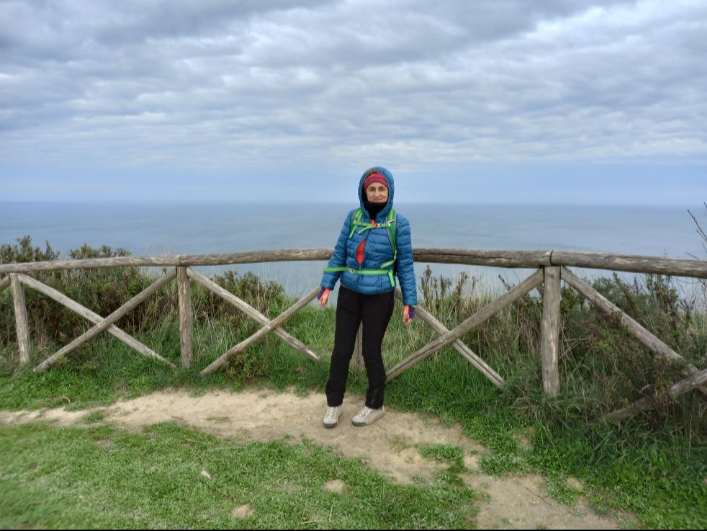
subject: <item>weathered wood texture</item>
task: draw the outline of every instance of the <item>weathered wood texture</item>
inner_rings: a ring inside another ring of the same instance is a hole
[[[200,266],[287,261],[327,261],[331,256],[334,249],[302,249],[298,250],[278,250],[221,254],[189,255],[133,256],[97,259],[74,260],[0,265],[0,273],[79,269],[92,268],[143,266],[177,267]]]
[[[497,387],[502,388],[505,384],[504,379],[497,373],[481,358],[476,354],[465,344],[461,340],[457,340],[452,343],[452,346]],[[418,304],[415,308],[416,314],[416,318],[418,317],[436,331],[442,335],[448,333],[449,329],[446,327],[431,314]],[[402,293],[399,288],[396,288],[395,296],[398,300],[403,301]]]
[[[360,370],[365,368],[365,362],[363,356],[363,324],[360,324],[358,332],[356,338],[353,357],[353,363],[355,368]]]
[[[19,275],[19,279],[21,283],[49,297],[73,311],[96,325],[103,321],[102,317],[56,290],[30,277],[23,275]],[[142,354],[164,363],[176,370],[176,366],[161,356],[114,325],[111,325],[106,331],[121,341]]]
[[[673,385],[668,391],[668,395],[673,399],[683,394],[695,389],[700,388],[707,382],[707,369],[694,373],[689,377]],[[645,397],[626,407],[615,411],[609,414],[606,418],[611,418],[617,420],[623,420],[644,411],[654,407],[654,400],[650,397]]]
[[[179,255],[163,255],[161,256],[135,256],[74,260],[53,261],[22,263],[13,263],[0,265],[0,273],[7,272],[17,272],[28,273],[41,271],[64,270],[115,267],[146,266],[179,266]]]
[[[472,265],[489,266],[509,268],[521,268],[536,269],[543,266],[549,266],[552,250],[532,251],[477,250],[469,249],[456,249],[422,248],[413,250],[413,257],[416,262],[443,263]]]
[[[29,364],[30,359],[31,347],[28,321],[24,291],[17,274],[10,274],[10,280],[12,287],[13,299],[13,303],[16,325],[16,331],[20,362],[23,365]]]
[[[684,358],[655,336],[589,285],[566,268],[562,268],[562,279],[584,296],[603,313],[610,317],[618,316],[622,324],[644,345],[657,355],[683,365],[681,371],[684,376],[690,376],[698,372],[697,368],[687,362]],[[707,394],[707,385],[699,388],[703,393]]]
[[[95,326],[61,349],[34,369],[35,372],[42,372],[58,362],[63,357],[70,353],[84,343],[92,339],[112,325],[176,277],[176,270],[171,270],[148,287],[139,294],[127,302]]]
[[[560,304],[561,300],[561,276],[560,267],[544,267],[544,288],[543,313],[541,327],[542,334],[541,339],[542,378],[544,392],[549,395],[557,395],[560,390],[559,367]]]
[[[270,319],[240,299],[217,284],[194,270],[188,269],[187,273],[189,277],[213,293],[219,296],[259,323],[264,324],[270,323]],[[287,332],[279,328],[272,332],[282,339],[295,349],[314,361],[320,362],[321,358],[303,343]]]
[[[11,277],[7,276],[1,279],[0,280],[0,293],[2,293],[5,289],[9,288],[11,284],[10,278]]]
[[[611,254],[606,253],[559,251],[552,251],[551,264],[557,266],[576,267],[617,271],[660,274],[700,278],[707,278],[707,261],[701,260],[694,260],[672,259],[648,256]]]
[[[212,363],[200,373],[203,375],[211,374],[224,365],[230,357],[240,353],[272,331],[279,327],[316,297],[320,291],[320,287],[317,287],[302,298],[295,304],[276,318],[269,322],[257,332],[237,345],[232,348]]]
[[[193,341],[192,318],[192,311],[190,281],[187,275],[187,268],[183,267],[177,267],[178,294],[178,298],[180,325],[180,343],[181,363],[182,367],[191,367],[193,360]]]
[[[290,249],[288,250],[273,250],[249,252],[203,255],[184,255],[180,256],[180,265],[197,266],[254,263],[276,262],[283,261],[326,261],[330,259],[334,249]]]
[[[522,297],[538,286],[543,282],[543,270],[538,270],[525,280],[487,306],[480,310],[456,327],[430,343],[394,367],[388,374],[389,381],[406,370],[412,367],[430,355],[458,339],[471,330],[496,314],[506,307]]]
[[[547,266],[569,266],[641,273],[656,273],[699,278],[707,278],[707,262],[699,260],[668,259],[660,257],[565,251],[519,251],[421,248],[413,250],[413,256],[416,262],[445,263],[531,269]],[[136,256],[111,258],[10,264],[0,264],[0,274],[67,269],[137,266],[157,266],[178,267],[272,262],[279,261],[327,261],[331,256],[333,249],[294,249],[220,254],[190,255]]]

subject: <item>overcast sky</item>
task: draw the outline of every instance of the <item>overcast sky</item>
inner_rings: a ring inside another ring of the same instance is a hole
[[[707,197],[707,0],[574,1],[570,0],[0,0],[0,200],[85,200],[352,201],[361,172],[371,165],[384,165],[395,174],[397,201],[425,202],[700,205]]]

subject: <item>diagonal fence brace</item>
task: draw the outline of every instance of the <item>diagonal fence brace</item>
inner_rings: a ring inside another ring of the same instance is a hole
[[[488,319],[495,315],[507,306],[524,296],[535,288],[542,284],[544,276],[541,268],[528,278],[500,297],[474,314],[456,327],[430,343],[394,367],[387,375],[389,381],[426,358],[435,352],[459,339],[465,334]]]
[[[681,356],[666,344],[621,310],[587,283],[565,267],[562,267],[562,279],[590,301],[601,312],[608,316],[618,315],[622,323],[631,334],[655,354],[661,357],[683,365],[681,372],[684,376],[688,377],[699,372],[697,368],[689,363]],[[703,385],[698,388],[702,393],[707,395],[707,386]]]
[[[301,299],[294,305],[284,312],[279,316],[268,323],[257,332],[228,351],[201,372],[202,376],[212,373],[225,364],[230,357],[244,350],[281,325],[315,298],[321,289],[317,287]]]
[[[42,372],[58,362],[63,357],[67,355],[84,343],[92,339],[108,328],[176,277],[176,271],[172,270],[160,278],[139,294],[123,305],[95,326],[61,349],[34,369],[35,372]]]
[[[452,345],[455,349],[497,387],[502,388],[505,384],[505,380],[497,373],[481,358],[476,354],[464,343],[458,338]],[[431,314],[418,304],[415,308],[416,314],[433,329],[441,334],[446,334],[450,330],[446,327]],[[402,302],[402,294],[400,290],[396,289],[395,297]]]
[[[188,267],[187,272],[188,277],[192,279],[205,288],[228,302],[247,315],[263,325],[269,324],[271,320],[251,306],[217,284],[194,270]],[[294,348],[312,360],[317,362],[321,362],[321,358],[303,343],[281,328],[276,328],[272,332]]]
[[[681,395],[697,388],[707,382],[707,369],[697,372],[671,386],[667,393],[670,398],[673,399]],[[615,411],[607,415],[604,419],[624,420],[641,412],[653,408],[655,403],[652,397],[645,397],[624,408]]]
[[[103,318],[77,302],[58,291],[37,280],[19,273],[18,277],[21,283],[51,298],[79,315],[95,324],[100,324]],[[176,369],[175,365],[161,356],[145,345],[114,325],[111,325],[106,331],[111,334],[124,343],[146,356],[153,358],[170,366],[171,368]]]
[[[2,293],[5,289],[9,288],[11,284],[10,278],[11,277],[7,276],[1,279],[0,280],[0,293]]]

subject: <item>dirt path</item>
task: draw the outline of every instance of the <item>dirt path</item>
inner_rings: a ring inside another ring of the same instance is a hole
[[[195,397],[181,391],[156,393],[132,400],[122,401],[110,407],[78,411],[58,409],[14,412],[0,411],[0,423],[20,423],[41,420],[53,421],[60,425],[72,425],[93,411],[102,411],[106,419],[132,429],[160,422],[175,421],[221,436],[236,436],[248,440],[269,441],[291,436],[295,442],[305,439],[321,445],[332,446],[345,457],[359,458],[364,466],[370,466],[388,475],[394,482],[411,483],[414,477],[431,479],[443,465],[433,460],[424,458],[416,451],[416,447],[437,444],[453,444],[464,449],[466,466],[474,472],[462,475],[468,485],[480,494],[480,511],[477,521],[478,528],[521,529],[537,529],[540,525],[552,529],[618,529],[618,521],[612,517],[595,515],[583,498],[573,507],[560,505],[543,492],[544,478],[534,475],[520,477],[496,478],[479,473],[478,460],[486,451],[482,446],[463,436],[459,427],[444,428],[438,421],[415,415],[389,411],[377,424],[364,428],[354,428],[349,421],[362,405],[359,399],[349,399],[337,428],[330,430],[323,428],[321,421],[326,404],[323,396],[318,394],[302,397],[293,394],[268,391],[254,391],[239,393],[211,392]]]

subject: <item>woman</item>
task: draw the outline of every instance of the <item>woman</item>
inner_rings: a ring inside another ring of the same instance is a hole
[[[323,423],[326,428],[337,427],[345,392],[350,361],[352,357],[359,325],[363,323],[362,351],[368,378],[368,389],[365,406],[352,420],[354,426],[368,426],[384,415],[384,391],[387,380],[381,350],[383,338],[394,309],[395,274],[399,280],[403,296],[403,322],[407,327],[414,317],[417,300],[416,285],[413,262],[410,225],[407,219],[393,210],[394,182],[392,174],[383,167],[375,167],[365,171],[358,184],[360,207],[348,213],[334,251],[323,276],[318,302],[322,308],[327,306],[329,294],[340,278],[341,284],[337,305],[335,343],[331,361],[329,381],[326,386],[327,408]]]

